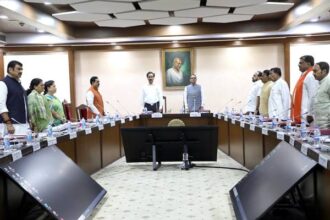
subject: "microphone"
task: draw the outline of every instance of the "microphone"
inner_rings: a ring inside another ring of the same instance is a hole
[[[119,113],[118,109],[107,100],[106,101],[106,102],[109,106],[113,108],[114,111],[115,109],[115,113],[119,115]]]
[[[278,117],[280,116],[284,113],[292,109],[290,108],[292,107],[288,108],[278,113],[277,113],[277,109],[275,109],[271,112],[273,113],[276,112],[277,114],[274,115],[274,114],[271,116],[271,114],[269,114],[269,118],[270,116],[272,117],[280,118]],[[288,116],[285,118],[290,118]],[[282,121],[282,118],[281,119]]]
[[[223,108],[226,112],[226,108],[229,108],[228,107],[228,105],[235,100],[233,99],[235,98],[231,98],[230,100],[226,102],[223,106],[225,106]],[[227,109],[227,110],[228,110],[229,109]],[[219,110],[219,112],[220,112],[220,111]]]
[[[125,112],[126,110],[127,116],[131,116],[132,115],[127,109],[127,108],[122,105],[118,99],[116,100],[119,105],[124,109]]]

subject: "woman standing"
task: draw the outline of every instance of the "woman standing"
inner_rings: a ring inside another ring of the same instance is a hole
[[[39,132],[46,130],[48,125],[53,123],[53,120],[51,112],[47,101],[45,96],[41,95],[44,90],[44,85],[42,80],[38,78],[35,78],[31,81],[29,89],[27,90],[28,100],[28,109],[30,118],[32,125],[34,131]]]
[[[48,80],[50,81],[45,82],[45,89],[44,93],[50,107],[51,112],[54,119],[53,125],[58,125],[66,122],[65,114],[64,113],[63,106],[60,100],[55,96],[53,95],[56,93],[57,89],[54,81],[52,80]]]

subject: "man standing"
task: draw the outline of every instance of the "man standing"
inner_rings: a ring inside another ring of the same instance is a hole
[[[253,85],[249,93],[248,98],[246,109],[246,113],[258,114],[259,105],[260,99],[259,99],[261,88],[263,84],[259,79],[261,77],[262,73],[259,71],[253,74],[252,78]]]
[[[105,115],[104,112],[104,105],[103,101],[102,96],[99,91],[100,82],[98,78],[99,77],[94,76],[90,78],[90,82],[91,86],[88,90],[86,96],[86,100],[88,108],[87,111],[87,118],[89,118],[89,119],[94,117],[97,115],[101,117]]]
[[[301,73],[302,73],[294,88],[293,95],[291,114],[292,119],[297,123],[301,123],[301,117],[306,118],[307,113],[311,113],[311,107],[313,104],[313,100],[319,85],[318,81],[314,78],[313,73],[314,59],[311,55],[306,55],[301,57],[298,65]]]
[[[277,67],[270,69],[270,77],[271,79],[274,83],[270,92],[269,100],[268,105],[269,117],[273,117],[274,116],[279,118],[280,119],[285,120],[289,118],[290,104],[290,94],[288,84],[281,77],[281,69]]]
[[[263,85],[261,89],[260,98],[260,102],[259,111],[260,115],[267,117],[269,116],[268,113],[268,103],[271,89],[273,85],[273,82],[269,79],[270,71],[268,70],[264,70],[261,77],[261,81],[263,82]]]
[[[143,105],[147,110],[148,111],[156,112],[160,112],[162,111],[163,101],[163,97],[161,89],[153,83],[154,81],[155,75],[156,74],[152,72],[148,72],[146,75],[147,79],[148,79],[148,83],[147,85],[143,87],[142,95]]]
[[[315,102],[313,106],[313,111],[315,118],[315,124],[321,128],[330,128],[330,77],[328,73],[329,73],[329,64],[325,62],[320,62],[316,64],[315,63],[313,70],[315,79],[318,80],[320,85],[315,96]]]
[[[184,92],[184,100],[185,108],[190,112],[195,112],[202,111],[203,109],[203,93],[200,85],[196,84],[197,78],[198,77],[194,74],[193,73],[190,77],[190,82],[191,84],[185,87]]]
[[[7,75],[0,83],[0,112],[1,116],[0,119],[0,123],[4,123],[8,133],[12,134],[16,131],[13,124],[28,124],[27,104],[27,100],[26,93],[24,89],[21,84],[20,79],[22,75],[23,67],[22,63],[15,61],[10,61],[7,66]]]
[[[173,61],[173,66],[167,70],[166,78],[167,80],[167,85],[170,86],[182,86],[183,80],[183,73],[181,70],[182,61],[180,58],[176,57],[175,57]]]

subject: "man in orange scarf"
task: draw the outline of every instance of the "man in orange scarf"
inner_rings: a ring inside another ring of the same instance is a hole
[[[104,112],[104,106],[102,97],[98,89],[100,85],[100,82],[98,78],[99,77],[93,76],[90,80],[91,87],[88,90],[86,95],[86,99],[88,108],[87,113],[87,117],[88,119],[93,118],[97,115],[101,117],[105,115]]]
[[[311,55],[306,55],[301,57],[298,65],[300,70],[302,74],[296,84],[293,93],[293,97],[291,115],[292,120],[297,123],[301,123],[301,119],[306,117],[309,114],[311,114],[313,103],[313,101],[319,85],[318,81],[313,77],[313,73],[314,59]]]

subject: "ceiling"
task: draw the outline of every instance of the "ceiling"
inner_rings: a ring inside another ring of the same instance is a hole
[[[81,0],[0,0],[0,42],[6,45],[21,44],[56,43],[61,44],[84,43],[120,42],[157,41],[165,39],[173,40],[196,39],[226,39],[226,36],[243,36],[253,37],[262,35],[269,36],[296,34],[301,34],[303,26],[311,27],[316,34],[330,33],[330,0],[314,0],[310,1],[298,0],[274,0],[270,1],[264,0],[95,0],[91,1]],[[48,43],[46,38],[51,39]]]

